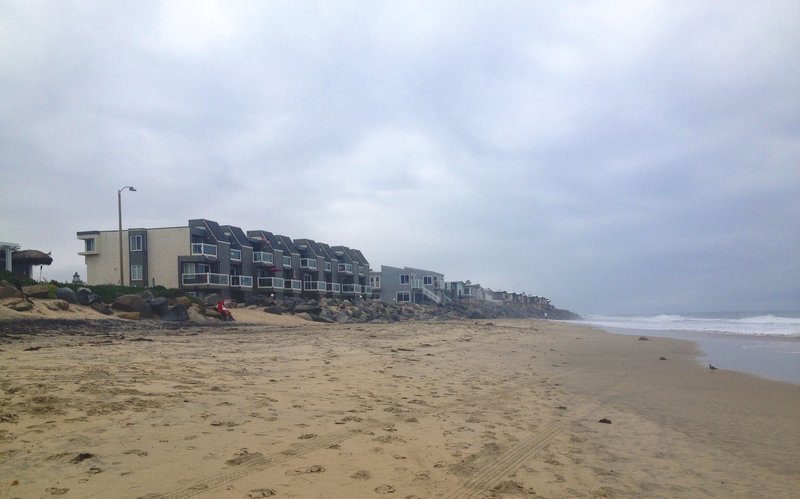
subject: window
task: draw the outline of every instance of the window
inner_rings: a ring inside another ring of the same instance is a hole
[[[131,265],[130,270],[130,277],[131,281],[139,281],[143,280],[143,265]]]
[[[381,287],[380,282],[380,276],[370,276],[370,283],[371,287],[375,288],[379,288]]]
[[[400,274],[400,284],[410,284],[410,275],[408,274]]]
[[[85,252],[94,252],[95,250],[95,240],[96,239],[92,238],[90,239],[86,239],[85,242]]]
[[[411,301],[409,292],[397,292],[396,297],[396,301],[399,302],[409,302]]]
[[[129,237],[130,247],[130,251],[143,251],[143,235],[133,235]]]
[[[433,277],[429,275],[423,277],[423,284],[427,286],[432,285],[433,283]]]

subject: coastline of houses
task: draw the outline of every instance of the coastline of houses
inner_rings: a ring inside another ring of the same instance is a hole
[[[239,303],[261,298],[278,299],[289,297],[318,298],[324,297],[373,299],[389,303],[446,304],[485,302],[498,304],[513,303],[550,305],[548,299],[523,293],[495,291],[467,281],[446,281],[443,273],[418,268],[381,265],[381,271],[371,271],[368,261],[360,250],[340,245],[333,246],[306,238],[295,239],[263,230],[250,230],[246,232],[237,226],[225,225],[206,219],[192,219],[184,226],[149,228],[132,228],[122,231],[121,244],[119,230],[77,232],[77,238],[84,242],[84,250],[78,253],[85,257],[87,284],[121,284],[139,287],[161,286],[178,289],[197,296],[216,294]]]

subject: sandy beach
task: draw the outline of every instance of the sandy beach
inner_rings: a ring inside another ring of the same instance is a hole
[[[58,331],[19,332],[0,319],[0,497],[240,498],[275,497],[319,498],[388,497],[415,498],[527,497],[797,497],[800,492],[800,386],[722,370],[712,371],[697,364],[692,343],[664,338],[641,339],[564,323],[530,320],[498,320],[352,325],[322,325],[254,310],[237,310],[238,323],[167,329],[158,322],[144,328],[60,326]]]

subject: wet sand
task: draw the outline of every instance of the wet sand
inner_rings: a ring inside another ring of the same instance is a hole
[[[173,329],[6,334],[0,345],[0,497],[232,497],[391,497],[414,498],[512,497],[796,497],[800,491],[800,422],[800,387],[723,370],[712,371],[697,365],[693,344],[665,338],[640,339],[564,323],[523,320],[351,325],[321,325],[282,318],[284,322]]]

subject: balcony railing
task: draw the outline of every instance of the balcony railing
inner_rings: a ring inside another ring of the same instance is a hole
[[[241,261],[242,256],[241,251],[242,250],[235,249],[231,249],[230,252],[230,259],[234,261]]]
[[[327,292],[327,283],[324,281],[303,281],[303,291]]]
[[[283,266],[291,268],[292,264],[292,260],[291,256],[287,256],[285,255],[281,258],[283,258]]]
[[[301,268],[315,270],[317,270],[317,260],[312,258],[302,258],[301,261]]]
[[[230,275],[230,287],[253,288],[253,276],[235,275]]]
[[[202,243],[191,243],[191,255],[199,255],[217,258],[217,248],[215,245]]]
[[[296,292],[302,291],[303,287],[302,286],[302,281],[293,279],[284,280],[284,290],[298,291]]]
[[[273,265],[273,254],[268,252],[259,251],[253,253],[253,263],[262,263],[268,265]]]
[[[182,286],[229,286],[229,275],[225,274],[211,273],[184,273],[181,277]]]
[[[339,263],[338,266],[338,272],[352,274],[353,272],[352,264],[346,263]]]
[[[257,280],[257,284],[259,289],[284,289],[284,278],[268,277],[259,277]]]
[[[341,292],[341,285],[338,283],[326,283],[326,290],[329,292],[333,293],[337,293],[337,294]]]
[[[342,284],[341,289],[343,294],[354,294],[361,293],[361,290],[362,286],[357,284]]]

